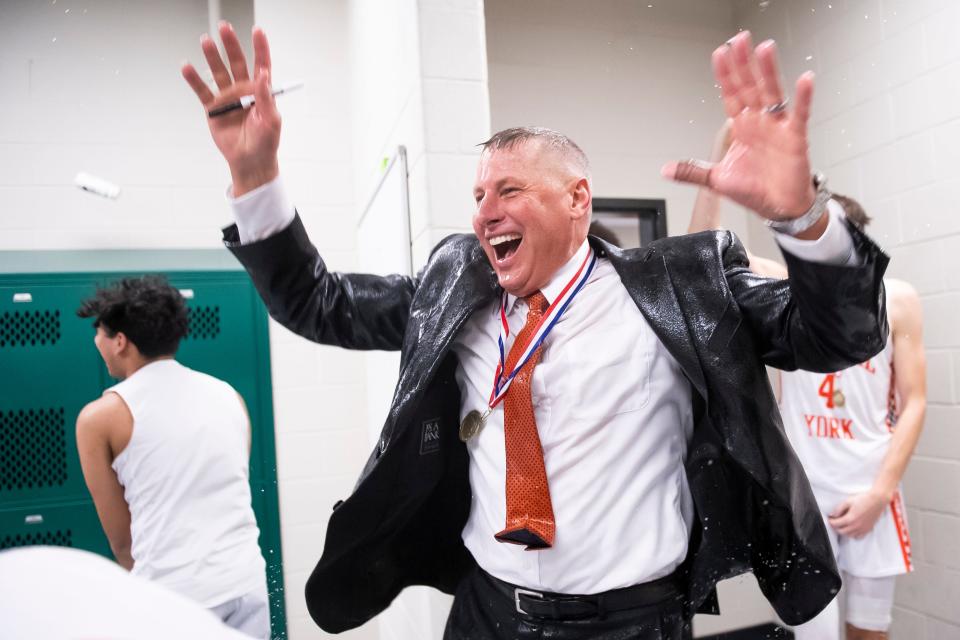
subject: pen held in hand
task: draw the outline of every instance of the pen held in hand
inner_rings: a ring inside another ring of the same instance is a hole
[[[255,96],[252,94],[242,96],[237,100],[215,108],[208,111],[208,117],[217,117],[236,110],[247,109],[255,104]],[[277,96],[303,87],[303,83],[299,82],[283,87],[278,88],[271,91],[271,96]]]

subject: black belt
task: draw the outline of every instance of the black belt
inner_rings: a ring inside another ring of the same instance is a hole
[[[513,600],[517,613],[536,618],[554,620],[573,620],[591,618],[603,618],[606,613],[636,609],[651,608],[658,608],[672,600],[677,603],[682,596],[678,584],[678,577],[676,572],[667,576],[641,584],[590,595],[571,595],[537,591],[510,584],[491,575],[481,569],[481,573],[498,592]]]

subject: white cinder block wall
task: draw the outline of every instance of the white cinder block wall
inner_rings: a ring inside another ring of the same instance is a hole
[[[399,144],[407,147],[412,242],[415,268],[423,265],[435,243],[450,233],[469,231],[473,205],[472,186],[478,155],[475,145],[489,137],[489,122],[483,12],[481,0],[407,0],[385,3],[375,0],[357,0],[351,3],[352,110],[354,114],[355,191],[359,208],[366,204],[380,178],[383,160],[392,156]]]
[[[667,204],[668,234],[685,234],[696,193],[695,189],[667,182],[660,177],[660,168],[666,161],[692,157],[707,158],[723,115],[710,68],[710,52],[735,32],[731,4],[709,0],[672,0],[668,2],[622,2],[606,0],[585,3],[574,0],[529,0],[520,4],[509,0],[486,0],[486,9],[492,130],[521,125],[546,126],[564,132],[580,144],[592,161],[595,197],[664,198]],[[723,616],[698,616],[695,620],[696,635],[705,635],[772,621],[772,613],[749,574],[722,583],[719,592]],[[747,218],[738,206],[723,204],[723,223],[744,238]]]
[[[215,247],[220,244],[218,226],[230,219],[222,198],[228,175],[209,138],[202,110],[178,73],[180,60],[199,57],[199,35],[208,29],[207,4],[191,0],[123,5],[105,0],[76,3],[5,0],[0,5],[0,37],[3,43],[0,59],[0,80],[4,88],[0,108],[0,196],[4,202],[0,219],[0,249],[43,249]],[[123,195],[115,201],[92,196],[73,186],[73,177],[81,170],[121,185]]]
[[[355,168],[353,186],[358,211],[366,206],[381,177],[383,160],[391,158],[400,144],[407,147],[408,169],[412,170],[419,165],[424,153],[424,131],[421,88],[418,14],[416,0],[402,0],[386,3],[375,0],[355,0],[349,3],[349,51],[351,70],[350,90],[352,119],[352,148]]]
[[[808,66],[818,73],[812,126],[813,156],[837,190],[859,198],[874,221],[868,229],[891,255],[889,275],[910,281],[921,294],[928,365],[928,410],[925,430],[904,482],[915,572],[898,580],[892,637],[937,640],[960,637],[960,433],[957,422],[960,417],[960,342],[955,315],[960,304],[960,216],[960,181],[956,178],[960,159],[960,82],[960,4],[949,0],[910,0],[772,1],[764,12],[756,2],[738,1],[736,19],[759,38],[776,37],[789,78]]]
[[[669,235],[686,233],[696,190],[661,179],[660,168],[666,162],[690,157],[707,158],[723,116],[710,66],[710,52],[735,32],[731,4],[712,0],[671,0],[667,2],[626,2],[602,0],[587,3],[576,0],[530,0],[520,3],[503,0],[486,0],[486,8],[491,120],[493,131],[520,125],[546,126],[567,134],[583,148],[592,162],[595,197],[662,198],[666,200]],[[745,230],[744,214],[734,205],[724,205],[724,224],[741,235]]]
[[[491,133],[487,76],[487,65],[483,0],[419,0],[420,50],[426,161],[423,171],[411,170],[411,194],[415,190],[426,194],[426,202],[411,202],[411,228],[415,265],[422,265],[437,242],[451,233],[472,232],[471,217],[475,207],[472,190],[479,156],[477,144],[487,139]]]

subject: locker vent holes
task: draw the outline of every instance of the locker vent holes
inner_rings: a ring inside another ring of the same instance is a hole
[[[61,486],[67,481],[67,465],[64,408],[0,411],[0,491],[21,490]]]
[[[71,547],[73,546],[71,529],[61,530],[12,535],[8,534],[0,537],[0,550],[19,547],[38,545]]]
[[[61,338],[60,310],[34,310],[32,311],[4,311],[0,317],[0,348],[8,348],[55,344]]]
[[[201,306],[188,308],[189,329],[186,338],[199,339],[214,339],[220,334],[220,313],[219,306]]]

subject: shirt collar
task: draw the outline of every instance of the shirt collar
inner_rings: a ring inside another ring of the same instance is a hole
[[[557,270],[547,284],[540,289],[546,300],[548,305],[553,303],[573,277],[584,260],[589,249],[589,244],[586,238],[572,257],[563,265]],[[508,314],[512,313],[514,305],[518,298],[511,294],[507,294],[506,311]]]

